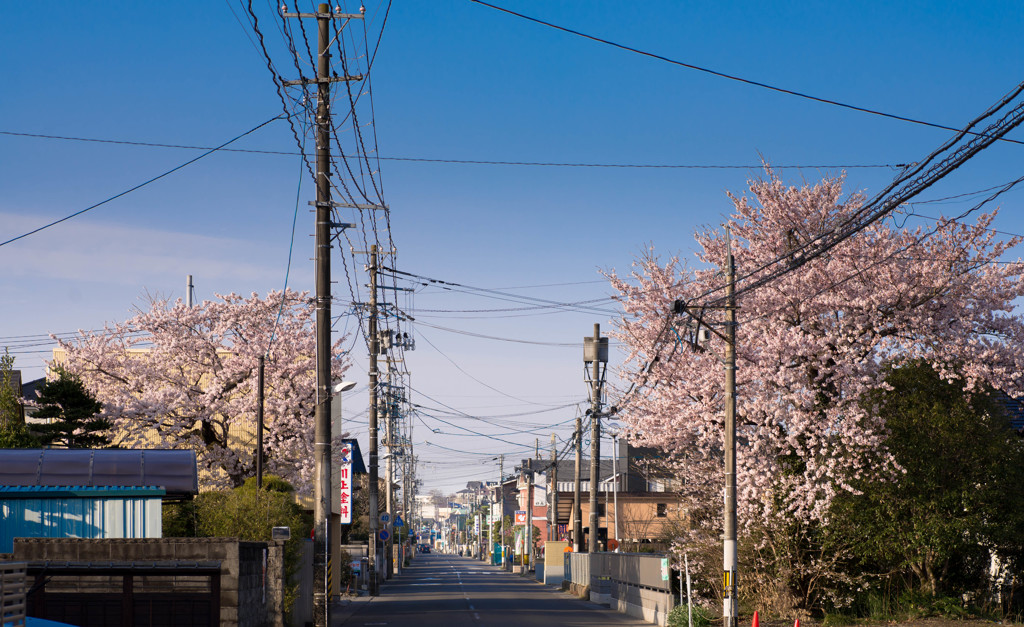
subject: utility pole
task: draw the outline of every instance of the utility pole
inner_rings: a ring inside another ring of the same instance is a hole
[[[369,593],[372,597],[378,595],[377,562],[378,520],[379,520],[378,503],[379,480],[378,475],[378,365],[379,341],[377,323],[377,293],[378,255],[377,244],[370,246],[370,292],[368,330],[370,341],[369,372],[369,408],[368,412],[369,434],[369,526],[370,530],[368,548]]]
[[[702,329],[703,324],[708,334],[713,334],[725,342],[724,369],[725,373],[723,446],[724,452],[724,481],[723,568],[723,627],[736,627],[738,618],[737,535],[737,484],[736,461],[736,381],[737,363],[736,353],[737,307],[735,289],[736,277],[735,262],[731,247],[731,232],[726,227],[726,256],[725,263],[726,285],[726,310],[724,334],[703,323],[701,315],[694,316],[684,300],[676,300],[673,305],[674,314],[687,314],[697,323],[692,329],[694,336],[690,342],[695,350],[704,351],[698,344],[708,337]]]
[[[581,504],[581,481],[582,463],[581,459],[582,451],[582,419],[581,414],[577,411],[574,430],[575,448],[574,481],[573,521],[573,543],[575,552],[582,552],[584,547],[583,540],[583,531]]]
[[[316,625],[329,626],[328,555],[329,548],[328,523],[330,514],[331,456],[330,412],[331,398],[331,354],[331,301],[330,268],[331,235],[330,144],[331,132],[329,83],[319,82],[318,87],[316,122],[316,216],[315,239],[316,343],[317,401],[314,420],[315,466],[316,494],[314,512],[314,618]],[[330,35],[329,30],[330,18],[317,16],[318,32],[318,56],[317,79],[325,79],[330,77],[329,49]],[[327,4],[320,4],[319,12],[326,14],[331,10]]]
[[[598,526],[599,522],[598,507],[599,474],[600,454],[600,431],[601,401],[603,377],[602,363],[607,363],[607,338],[600,338],[600,325],[595,323],[593,338],[585,338],[584,347],[584,363],[592,367],[591,380],[592,391],[591,424],[591,448],[589,506],[589,525],[590,529],[588,548],[589,552],[594,553],[598,552]]]
[[[504,455],[499,455],[499,475],[498,486],[500,497],[500,504],[499,517],[501,525],[501,531],[500,538],[502,569],[506,563],[505,536],[504,499],[503,474],[503,463]]]
[[[257,490],[261,490],[263,483],[263,456],[264,452],[263,447],[264,411],[264,387],[265,357],[262,353],[258,358],[258,364],[257,385],[258,387],[257,396],[256,459],[256,468]]]
[[[618,503],[617,499],[619,482],[618,473],[618,463],[619,443],[618,434],[616,433],[613,438],[613,465],[612,469],[613,483],[613,503],[614,525],[614,532],[613,537],[617,543],[616,552],[618,552],[619,538]],[[628,467],[628,458],[627,460],[627,469]]]
[[[387,411],[385,416],[386,430],[385,442],[387,450],[386,468],[386,488],[385,492],[386,500],[385,512],[389,515],[385,528],[388,532],[388,539],[384,546],[386,553],[384,560],[386,565],[385,572],[389,580],[395,573],[394,554],[394,501],[393,488],[394,482],[395,404],[392,396],[393,390],[389,385],[386,405]],[[388,373],[388,380],[391,381],[391,370],[389,366]]]
[[[527,572],[533,565],[534,555],[534,539],[532,534],[533,524],[533,509],[535,482],[535,478],[533,466],[533,459],[531,458],[526,460],[526,468],[527,490],[526,507],[527,519],[524,540],[527,550],[527,557],[526,568]]]
[[[332,76],[329,51],[331,20],[363,19],[362,14],[347,14],[332,12],[328,4],[320,3],[316,13],[288,13],[286,5],[282,7],[282,18],[315,18],[317,22],[317,76],[313,79],[302,78],[283,82],[285,87],[317,85],[316,136],[315,265],[316,335],[316,365],[317,381],[314,423],[314,515],[313,548],[314,583],[313,594],[315,624],[319,627],[329,625],[328,590],[328,525],[331,508],[330,494],[331,464],[331,357],[330,353],[331,325],[330,255],[331,243],[331,208],[336,205],[331,201],[330,184],[331,165],[330,142],[332,129],[330,107],[330,83],[361,80],[361,76]]]
[[[188,276],[187,274],[186,289],[186,305],[189,309],[193,307],[193,277],[190,273]]]
[[[726,318],[725,391],[725,423],[724,427],[725,489],[724,544],[723,548],[724,566],[723,609],[724,627],[737,627],[738,610],[737,555],[737,505],[736,494],[737,486],[736,463],[736,311],[735,284],[735,265],[731,247],[731,234],[727,229],[727,256],[726,260],[727,282],[726,294],[727,302]]]
[[[551,469],[549,474],[548,489],[549,490],[548,501],[550,516],[548,539],[552,541],[558,541],[557,529],[558,521],[558,514],[557,510],[558,502],[557,469],[556,436],[553,432],[551,435]]]

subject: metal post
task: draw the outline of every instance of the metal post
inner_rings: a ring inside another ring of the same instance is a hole
[[[186,289],[186,304],[188,308],[193,308],[193,277],[190,273],[188,276],[187,274]]]
[[[330,439],[331,369],[330,341],[331,335],[330,238],[330,137],[331,129],[328,82],[319,82],[318,87],[316,122],[316,153],[317,167],[315,250],[316,280],[316,344],[317,400],[314,422],[315,489],[314,520],[314,618],[316,626],[329,626],[328,605],[328,520],[331,509],[330,505],[331,451]],[[318,79],[330,78],[329,50],[329,17],[318,17]],[[327,4],[319,4],[319,13],[326,14],[331,10]]]
[[[377,325],[377,290],[378,254],[376,245],[371,245],[370,256],[370,293],[368,331],[370,342],[369,371],[369,392],[370,396],[368,413],[369,433],[369,488],[369,526],[370,530],[368,548],[369,594],[374,597],[378,594],[377,563],[378,519],[379,521],[378,502],[379,479],[378,474],[378,367],[377,358],[379,351],[379,341]]]
[[[598,552],[598,526],[599,522],[598,509],[599,470],[600,456],[600,421],[601,399],[600,359],[595,358],[592,364],[592,389],[591,430],[591,449],[589,503],[589,533],[588,552],[593,553]],[[595,350],[597,352],[600,338],[600,324],[594,324],[594,340]]]
[[[735,264],[731,249],[731,235],[727,229],[727,256],[726,263],[727,279],[726,344],[725,367],[726,380],[725,385],[725,415],[724,438],[725,474],[725,502],[723,560],[724,567],[723,586],[723,607],[724,627],[736,627],[738,614],[737,583],[736,577],[737,567],[737,513],[736,490],[737,483],[736,472],[736,423],[735,419],[736,405],[736,310],[735,287]]]
[[[263,442],[264,416],[264,388],[265,356],[261,354],[258,358],[257,390],[257,414],[256,437],[256,475],[257,489],[261,491],[263,483],[263,457],[264,453]]]

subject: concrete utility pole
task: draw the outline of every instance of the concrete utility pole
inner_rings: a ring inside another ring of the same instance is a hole
[[[388,533],[388,539],[384,546],[385,552],[386,578],[390,579],[395,574],[394,553],[394,479],[395,411],[395,404],[392,396],[393,390],[389,384],[386,406],[385,424],[386,428],[385,443],[387,450],[387,456],[385,468],[386,478],[386,488],[385,492],[386,500],[385,512],[389,514],[388,522],[384,525]],[[388,371],[388,380],[391,381],[391,370],[389,366]]]
[[[499,455],[499,473],[498,486],[500,497],[500,502],[499,517],[501,525],[501,532],[499,541],[501,548],[501,560],[503,569],[506,560],[505,541],[504,497],[503,480],[503,463],[504,455]]]
[[[575,552],[583,552],[584,547],[583,540],[583,531],[581,504],[581,481],[582,463],[581,459],[582,451],[582,417],[577,410],[574,435],[575,444],[574,484],[573,519],[573,543]]]
[[[264,451],[263,446],[264,410],[264,387],[265,357],[262,353],[258,358],[257,395],[256,460],[256,469],[257,489],[261,491],[263,483],[263,455]]]
[[[607,363],[607,338],[600,338],[600,325],[595,323],[593,338],[585,338],[584,362],[592,367],[591,379],[592,393],[591,424],[591,450],[589,504],[589,538],[588,551],[595,554],[598,550],[598,495],[599,485],[601,400],[603,379],[602,363]]]
[[[613,484],[613,502],[614,530],[613,537],[617,544],[620,544],[619,537],[619,523],[618,519],[619,515],[617,498],[619,482],[618,473],[618,464],[619,442],[618,435],[616,432],[613,437],[613,464],[612,468]],[[619,550],[617,545],[616,552]],[[627,469],[628,467],[628,458],[627,460]]]
[[[187,274],[186,289],[186,304],[188,308],[193,308],[193,277],[190,273],[188,276]]]
[[[368,454],[369,460],[369,525],[370,529],[368,547],[369,593],[372,597],[378,595],[377,562],[378,520],[379,522],[378,501],[379,480],[378,473],[378,363],[379,343],[377,319],[377,291],[378,257],[377,245],[370,246],[370,292],[368,330],[370,341],[369,370],[369,408],[368,412],[369,448]]]
[[[527,459],[526,462],[525,472],[528,486],[527,493],[527,501],[526,505],[527,519],[526,529],[524,535],[524,540],[527,546],[527,570],[534,564],[534,545],[532,533],[533,525],[534,475],[532,465],[532,459]]]
[[[735,264],[731,249],[731,235],[727,229],[727,257],[726,261],[727,283],[726,293],[727,301],[726,319],[725,392],[724,454],[725,458],[725,505],[723,554],[724,558],[724,568],[723,607],[724,627],[736,627],[738,615],[737,550],[737,508],[736,493],[737,487],[736,464],[736,311],[735,284]]]
[[[317,625],[329,625],[328,606],[328,522],[330,514],[331,456],[330,412],[331,398],[331,354],[331,301],[330,268],[331,234],[330,145],[331,131],[329,82],[318,83],[316,122],[316,217],[315,236],[316,344],[317,400],[314,423],[316,497],[314,511],[314,618]],[[329,49],[330,35],[329,31],[330,19],[318,17],[318,80],[330,77]],[[318,11],[326,13],[331,10],[328,5],[322,3]]]
[[[548,487],[548,504],[550,516],[548,540],[554,541],[558,540],[557,532],[558,518],[557,508],[558,504],[557,468],[556,435],[552,432],[551,437],[551,469],[549,474]]]
[[[331,75],[329,47],[331,22],[335,19],[362,19],[362,15],[331,12],[329,5],[320,3],[316,13],[287,13],[287,6],[282,6],[282,18],[315,18],[318,24],[317,65],[317,78],[282,82],[286,86],[317,84],[316,139],[315,262],[316,336],[316,365],[317,381],[314,423],[314,528],[313,532],[314,564],[314,622],[319,627],[329,625],[328,588],[328,561],[331,470],[331,378],[330,374],[331,304],[330,278],[331,214],[330,174],[331,170],[330,142],[332,129],[330,107],[330,83],[362,79],[357,77]]]

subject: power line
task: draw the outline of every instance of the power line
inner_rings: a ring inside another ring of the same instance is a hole
[[[37,233],[101,206],[135,191],[186,167],[220,150],[234,142],[285,116],[283,115],[277,115],[218,146],[210,149],[198,156],[130,188],[106,199],[76,212],[0,243],[0,247],[6,245]]]
[[[944,130],[959,132],[958,128],[841,102],[796,91],[753,80],[684,62],[598,37],[536,18],[480,0],[469,0],[475,3],[525,20],[623,50],[679,66],[749,85],[821,103],[892,119]],[[1024,142],[1003,137],[998,139],[1015,144],[1024,144]],[[979,133],[969,133],[975,135]]]
[[[380,161],[409,162],[462,165],[518,166],[539,167],[614,169],[714,170],[756,170],[762,168],[761,164],[677,164],[655,163],[612,163],[590,162],[499,160],[417,157],[413,156],[380,156],[375,154],[373,158]],[[196,150],[209,150],[208,146],[140,141],[93,138],[9,131],[0,130],[0,135],[32,138],[157,148]],[[901,169],[910,165],[905,163],[885,163],[881,164],[797,164],[773,165],[773,169],[847,169]],[[304,153],[290,151],[232,148],[223,148],[222,152],[230,152],[282,156],[296,156]],[[361,153],[348,155],[357,158],[366,158]]]

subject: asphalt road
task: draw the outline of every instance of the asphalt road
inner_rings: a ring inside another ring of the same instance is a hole
[[[562,626],[599,627],[646,626],[650,624],[564,593],[533,579],[507,573],[498,568],[470,558],[440,554],[417,554],[413,564],[381,587],[381,594],[376,597],[359,599],[350,608],[351,614],[335,623],[351,627],[533,627]]]

